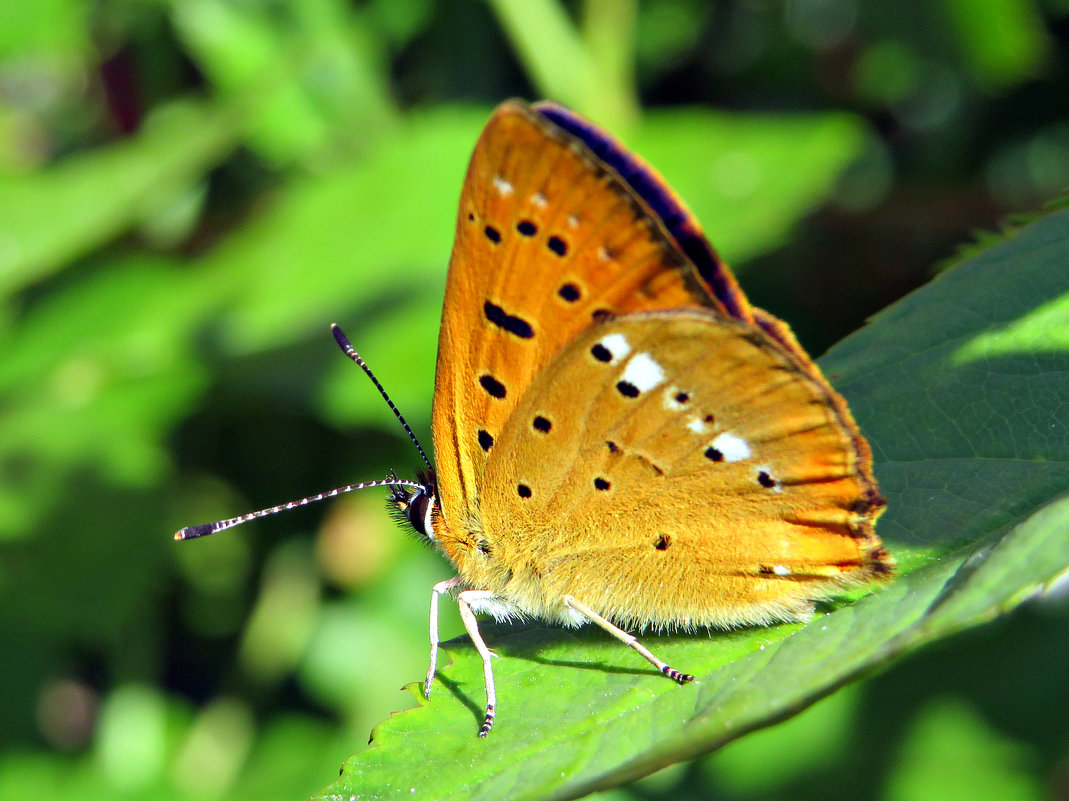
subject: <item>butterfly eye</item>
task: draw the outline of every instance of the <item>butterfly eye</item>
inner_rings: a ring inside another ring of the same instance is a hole
[[[432,512],[434,504],[434,498],[421,490],[416,490],[410,497],[408,505],[404,510],[405,516],[412,527],[420,534],[433,540],[434,536],[432,521]]]

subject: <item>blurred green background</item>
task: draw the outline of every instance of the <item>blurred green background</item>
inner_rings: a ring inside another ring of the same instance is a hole
[[[439,312],[459,187],[471,148],[492,107],[508,96],[556,98],[608,127],[658,167],[692,207],[754,301],[786,319],[816,354],[931,275],[975,231],[1041,208],[1069,185],[1068,0],[792,0],[785,2],[474,0],[7,0],[0,29],[0,734],[0,798],[296,799],[325,786],[384,716],[410,703],[398,688],[424,674],[429,586],[451,574],[445,562],[392,525],[375,490],[194,543],[174,544],[173,530],[418,465],[418,459],[371,386],[332,344],[327,324],[341,323],[426,444]],[[1052,698],[1069,665],[1069,612],[1064,601],[1030,606],[990,626],[927,649],[877,678],[841,691],[793,720],[603,797],[697,799],[1069,799],[1069,691]],[[444,635],[462,630],[447,604]]]

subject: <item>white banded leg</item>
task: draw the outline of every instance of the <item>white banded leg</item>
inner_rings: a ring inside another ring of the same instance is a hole
[[[565,596],[563,600],[567,606],[575,610],[636,651],[652,664],[663,674],[681,684],[693,681],[695,676],[679,672],[657,657],[639,643],[636,637],[622,630],[571,596]]]
[[[461,578],[458,576],[451,579],[440,582],[433,586],[430,607],[429,625],[430,645],[430,653],[429,666],[424,687],[425,698],[430,698],[432,684],[436,671],[439,642],[438,623],[438,601],[440,595],[447,593],[461,583]]]
[[[484,738],[491,730],[495,716],[496,700],[496,693],[491,660],[495,655],[488,649],[479,632],[476,617],[471,607],[472,603],[489,600],[495,597],[492,592],[483,590],[467,590],[459,593],[457,597],[460,615],[468,633],[483,661],[486,698],[486,706],[484,720],[477,735]]]

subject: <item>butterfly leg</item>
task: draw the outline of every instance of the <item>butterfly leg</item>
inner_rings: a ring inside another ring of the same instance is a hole
[[[695,680],[693,675],[682,673],[672,668],[639,643],[636,637],[627,633],[571,596],[565,596],[563,600],[567,606],[575,610],[636,651],[652,664],[662,673],[680,684],[686,683]]]
[[[492,665],[492,659],[495,655],[488,649],[479,632],[477,620],[471,607],[473,603],[489,600],[494,597],[490,591],[469,590],[459,593],[457,598],[460,614],[465,627],[472,641],[483,660],[485,689],[486,693],[486,708],[484,720],[477,735],[484,738],[490,731],[494,722],[496,703],[496,693]]]
[[[434,584],[432,591],[429,620],[430,650],[429,666],[424,687],[424,694],[426,698],[430,698],[432,684],[436,671],[439,642],[438,623],[438,601],[440,595],[447,593],[461,583],[460,576]]]

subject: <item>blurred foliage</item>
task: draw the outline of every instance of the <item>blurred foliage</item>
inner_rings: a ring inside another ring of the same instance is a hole
[[[995,228],[1007,212],[1034,211],[1069,185],[1068,3],[1063,0],[943,0],[905,5],[871,0],[583,0],[579,2],[500,0],[104,0],[8,0],[0,27],[0,634],[0,797],[298,799],[325,787],[383,717],[415,702],[394,689],[424,674],[428,589],[449,567],[391,525],[375,492],[256,524],[255,528],[178,547],[170,531],[418,462],[387,411],[328,339],[327,324],[341,322],[426,441],[439,306],[461,178],[476,135],[492,107],[506,96],[553,97],[602,122],[649,159],[692,206],[756,303],[787,319],[816,353],[919,284],[977,227]],[[1068,635],[1065,603],[1053,600],[914,655],[882,676],[834,695],[795,719],[606,795],[613,798],[1063,798],[1069,796],[1064,673]],[[1064,316],[1041,307],[1017,328],[1049,354],[1065,354]],[[959,358],[992,359],[997,337]],[[964,509],[1005,500],[962,496]],[[452,611],[443,633],[461,631]]]

